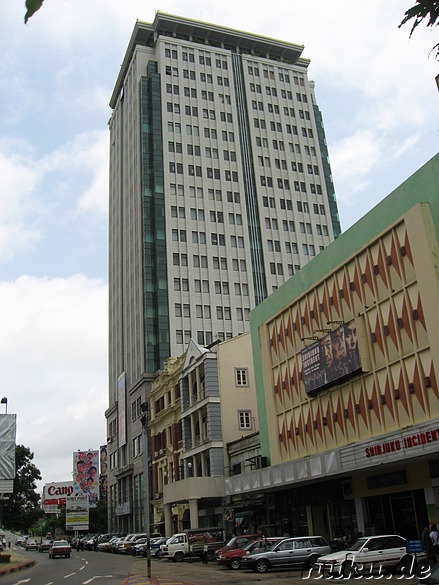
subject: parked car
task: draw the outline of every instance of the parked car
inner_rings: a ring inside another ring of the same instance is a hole
[[[268,569],[290,567],[300,565],[307,567],[312,566],[320,556],[329,554],[331,549],[327,541],[322,536],[309,536],[303,537],[285,538],[269,547],[266,551],[249,554],[242,558],[243,566],[250,568],[259,573],[265,573]]]
[[[49,558],[53,559],[57,556],[64,556],[69,558],[71,554],[71,547],[69,543],[65,540],[57,540],[59,541],[54,541],[49,549],[48,554],[49,552]]]
[[[28,539],[25,545],[25,549],[26,551],[31,550],[38,550],[38,542],[34,539]]]
[[[418,569],[417,573],[419,577],[419,585],[437,585],[439,582],[439,563],[430,568],[428,565],[424,565],[420,570]]]
[[[53,541],[47,540],[42,540],[38,545],[38,552],[48,552],[51,546],[52,542]]]
[[[23,537],[19,536],[16,538],[15,545],[17,546],[21,546],[23,541]]]
[[[280,537],[271,537],[263,539],[254,540],[246,544],[246,546],[242,548],[237,548],[226,550],[218,555],[217,560],[218,564],[229,567],[231,569],[239,569],[242,564],[241,560],[245,555],[265,551],[270,546],[271,546],[283,539]]]
[[[161,551],[161,545],[166,543],[169,537],[158,537],[150,539],[150,553],[151,557],[159,558],[163,558],[163,555]],[[135,552],[136,556],[142,556],[147,557],[147,545],[145,541],[144,543],[140,543],[136,544],[135,548]]]
[[[97,550],[100,551],[107,552],[111,552],[111,548],[115,542],[117,540],[121,537],[117,536],[113,536],[109,541],[105,542],[100,542],[97,546]]]
[[[392,568],[396,570],[406,569],[413,566],[413,555],[406,553],[406,541],[403,537],[396,535],[381,535],[379,536],[367,536],[357,539],[350,547],[345,550],[331,553],[319,558],[314,567],[322,573],[328,572],[349,578],[358,574],[359,569],[370,574],[374,569],[385,568]],[[420,560],[423,554],[416,553]]]
[[[215,556],[217,558],[226,551],[234,549],[243,549],[249,542],[262,539],[264,535],[260,533],[256,533],[252,534],[247,534],[233,537],[226,543],[227,544],[216,551]]]

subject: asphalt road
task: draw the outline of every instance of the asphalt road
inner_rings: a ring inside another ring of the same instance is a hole
[[[38,561],[34,567],[1,577],[1,585],[115,585],[129,584],[142,585],[146,583],[147,567],[145,558],[135,558],[128,556],[88,551],[73,552],[70,559],[63,558],[49,559],[47,553],[39,553],[34,551],[24,552],[19,548],[21,554]],[[214,562],[206,564],[200,561],[175,563],[166,559],[160,560],[152,559],[151,571],[153,576],[165,583],[184,582],[188,585],[249,585],[256,583],[270,585],[274,584],[285,585],[315,581],[325,582],[330,580],[316,574],[303,573],[298,569],[270,571],[265,574],[260,574],[247,570],[232,570],[218,565]],[[406,583],[417,585],[420,579],[408,578],[403,575],[383,575],[379,576],[364,576],[360,578],[345,580],[353,585],[360,580],[365,585],[375,580],[392,585],[399,585]],[[338,581],[342,579],[330,579]]]

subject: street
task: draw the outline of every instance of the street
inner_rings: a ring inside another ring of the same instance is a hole
[[[73,552],[70,559],[65,558],[49,559],[47,554],[30,551],[25,553],[19,552],[37,561],[37,565],[21,572],[3,576],[1,580],[2,585],[60,585],[61,583],[70,585],[140,585],[146,583],[147,566],[145,558],[135,558],[128,556],[88,551]],[[301,569],[291,569],[275,571],[260,574],[247,570],[233,570],[220,566],[213,562],[206,564],[198,560],[193,562],[185,561],[178,563],[166,559],[160,560],[152,559],[151,571],[153,576],[168,583],[184,582],[189,585],[225,585],[263,583],[270,585],[274,583],[285,584],[310,581],[343,580],[323,578],[317,574],[302,573]],[[406,582],[416,584],[420,583],[418,578],[408,578],[403,575],[371,575],[353,579],[346,579],[346,581],[368,582],[376,580],[395,585]]]

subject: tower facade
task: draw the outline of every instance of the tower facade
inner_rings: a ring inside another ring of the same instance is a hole
[[[132,464],[131,438],[136,431],[136,418],[129,408],[141,394],[145,398],[151,380],[169,356],[181,356],[192,337],[201,346],[249,331],[249,312],[341,233],[321,114],[316,102],[313,82],[306,77],[309,60],[302,58],[302,46],[158,12],[152,24],[137,21],[110,102],[113,111],[110,121],[109,313],[109,407],[107,415],[109,430],[117,428],[118,468]]]

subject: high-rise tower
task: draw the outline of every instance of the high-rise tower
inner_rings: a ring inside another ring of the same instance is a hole
[[[249,330],[249,313],[254,307],[341,233],[321,114],[316,103],[313,84],[307,77],[308,60],[301,57],[303,46],[158,12],[152,24],[137,21],[110,102],[113,112],[110,122],[109,321],[109,430],[115,421],[117,401],[119,466],[132,461],[132,404],[168,357],[182,355],[191,337],[202,346]]]

